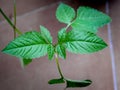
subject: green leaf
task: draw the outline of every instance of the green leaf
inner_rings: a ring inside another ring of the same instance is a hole
[[[24,34],[18,37],[9,43],[2,51],[3,52],[17,57],[22,58],[28,59],[37,58],[43,56],[47,54],[47,49],[48,45],[44,39],[40,34],[41,33],[34,31],[30,31],[32,32],[27,32]]]
[[[74,30],[84,31],[88,31],[93,33],[97,33],[97,27],[91,25],[85,21],[81,21],[78,19],[77,19],[71,24],[73,25],[71,25]]]
[[[25,66],[31,63],[32,61],[32,59],[27,59],[23,58],[22,60],[21,58],[21,62],[22,66]]]
[[[88,86],[93,82],[90,80],[74,80],[66,79],[67,84],[67,88],[73,88],[80,87],[84,87]]]
[[[77,30],[70,30],[72,31],[68,32],[67,36],[67,40],[64,42],[62,43],[66,44],[67,50],[74,53],[79,53],[83,54],[87,53],[91,53],[101,50],[107,46],[107,45],[102,39],[97,36],[96,35],[96,34],[88,32],[82,31],[81,32]]]
[[[46,28],[42,26],[40,26],[41,34],[47,43],[52,43],[52,37],[50,33],[47,29],[48,28]]]
[[[77,11],[77,16],[75,20],[72,24],[72,27],[78,30],[80,29],[81,30],[85,30],[90,31],[96,33],[97,32],[97,28],[102,27],[103,26],[111,21],[111,18],[105,14],[92,8],[88,7],[79,7]]]
[[[58,44],[56,47],[56,51],[61,58],[65,59],[66,57],[66,49],[63,43],[63,46],[62,44]]]
[[[54,47],[54,46],[50,44],[47,49],[48,55],[49,60],[52,60],[55,52]]]
[[[61,84],[66,82],[61,78],[59,79],[53,79],[47,82],[50,84]]]
[[[64,59],[66,58],[66,51],[65,44],[61,43],[64,42],[66,40],[66,36],[67,32],[66,34],[66,28],[62,28],[58,33],[58,45],[56,46],[56,50],[60,57]]]
[[[61,3],[57,9],[56,13],[56,17],[59,21],[63,23],[70,24],[73,19],[75,18],[75,12],[73,8],[65,4]]]
[[[66,30],[66,28],[62,28],[58,33],[58,43],[59,43],[63,42],[66,38],[66,33],[67,35]]]

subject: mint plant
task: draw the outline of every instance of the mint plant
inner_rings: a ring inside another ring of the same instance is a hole
[[[1,13],[8,22],[13,28],[15,33],[14,35],[15,37],[2,51],[3,53],[10,54],[10,55],[18,57],[23,65],[25,66],[31,63],[34,58],[38,58],[43,56],[48,55],[48,59],[52,61],[54,59],[55,59],[60,76],[60,78],[56,79],[49,80],[48,83],[51,84],[59,84],[64,83],[66,84],[66,88],[77,87],[84,87],[88,86],[93,82],[90,80],[73,80],[65,78],[60,68],[59,62],[58,58],[66,59],[66,51],[77,54],[87,54],[96,52],[101,50],[108,46],[107,45],[102,38],[100,38],[97,34],[98,29],[101,27],[102,27],[111,21],[111,18],[105,14],[99,11],[89,7],[85,7],[83,6],[78,8],[76,12],[72,7],[71,7],[63,3],[61,3],[58,7],[56,11],[56,18],[57,18],[59,22],[66,24],[66,27],[61,28],[58,33],[58,40],[56,44],[53,44],[52,41],[52,37],[49,31],[46,27],[42,26],[40,26],[40,30],[39,32],[35,31],[32,31],[26,32],[22,34],[16,26],[16,7],[14,7],[14,25],[1,9],[0,10]],[[68,31],[68,28],[71,27],[71,30]],[[16,37],[16,33],[18,33],[18,37]]]

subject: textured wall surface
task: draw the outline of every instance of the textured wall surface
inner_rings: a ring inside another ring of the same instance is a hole
[[[112,33],[112,37],[113,41],[114,52],[113,52],[115,56],[115,60],[117,75],[117,82],[118,90],[120,90],[120,54],[119,56],[120,48],[120,42],[119,38],[120,34],[120,24],[119,26],[120,20],[120,0],[116,0],[116,1],[112,3],[111,1],[110,6],[110,14],[112,18],[111,29]]]

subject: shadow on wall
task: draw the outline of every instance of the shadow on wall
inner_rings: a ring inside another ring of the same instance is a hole
[[[77,8],[82,5],[84,6],[88,6],[96,8],[99,8],[105,5],[106,2],[109,1],[110,3],[114,3],[116,0],[70,0],[70,2],[71,2],[73,7]]]

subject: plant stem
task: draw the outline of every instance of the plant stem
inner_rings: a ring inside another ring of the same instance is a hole
[[[3,16],[5,19],[13,29],[16,28],[15,30],[20,36],[22,33],[19,29],[15,27],[13,23],[11,21],[6,15],[0,7],[0,12]]]
[[[15,33],[16,27],[16,0],[14,0],[14,27],[15,25],[14,30],[14,38],[16,38],[16,31]]]
[[[58,56],[56,52],[55,57],[56,63],[59,73],[62,79],[63,77],[64,79],[64,77],[61,71],[58,59]]]
[[[66,26],[66,30],[70,27],[71,23]]]

